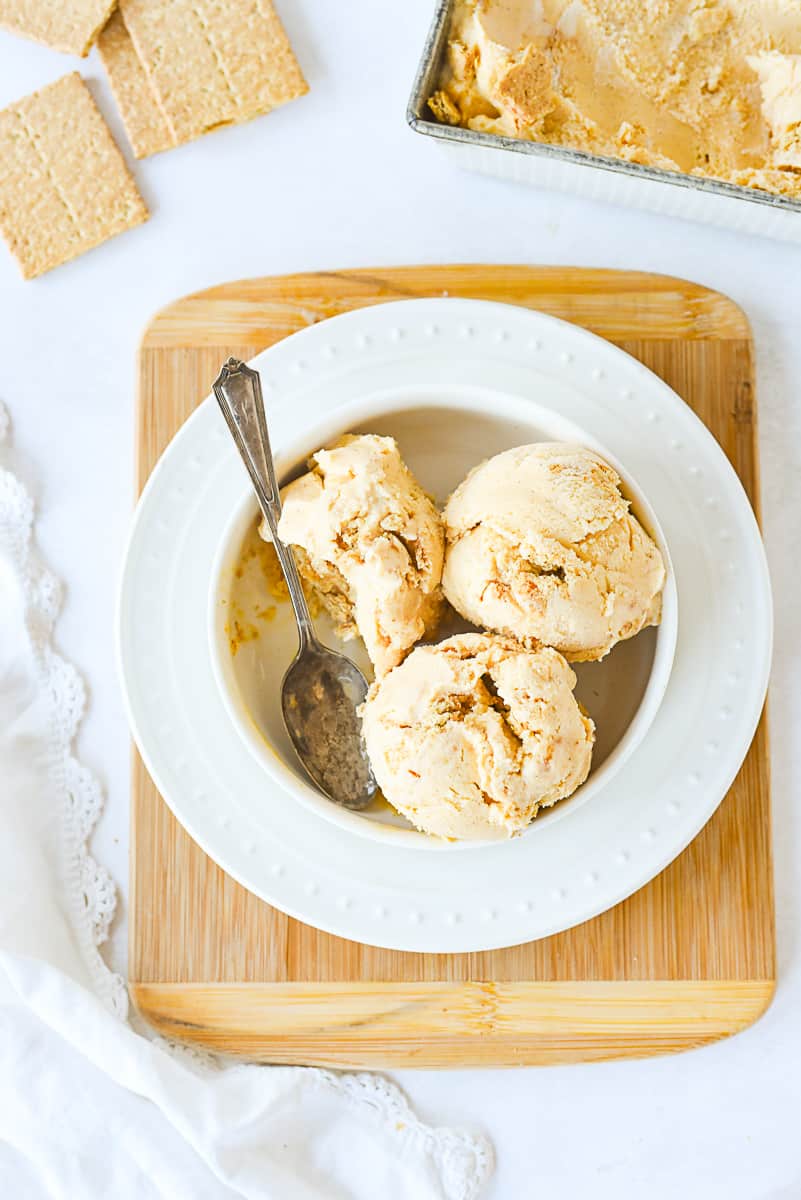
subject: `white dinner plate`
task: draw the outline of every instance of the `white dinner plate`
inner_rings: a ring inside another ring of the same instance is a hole
[[[716,441],[678,395],[635,359],[578,327],[517,307],[465,300],[433,299],[383,304],[327,320],[280,342],[252,361],[261,369],[274,449],[296,442],[307,424],[361,396],[418,393],[435,402],[442,389],[484,394],[490,412],[493,395],[525,397],[553,408],[606,446],[642,486],[658,518],[672,555],[678,597],[679,629],[673,671],[651,731],[613,778],[586,803],[510,842],[484,845],[467,854],[442,855],[365,840],[296,802],[263,771],[232,725],[214,680],[207,635],[207,604],[213,564],[234,507],[241,499],[243,469],[213,398],[205,401],[176,435],[152,474],[136,512],[123,572],[118,618],[120,668],[134,737],[153,780],[174,813],[204,850],[245,887],[296,918],[346,938],[409,951],[462,952],[514,944],[563,930],[612,906],[654,877],[689,843],[723,799],[749,747],[763,704],[770,663],[772,623],[769,584],[761,539],[746,494]]]

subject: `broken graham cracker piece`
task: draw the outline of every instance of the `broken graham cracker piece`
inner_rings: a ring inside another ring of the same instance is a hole
[[[80,75],[74,72],[0,112],[0,229],[26,278],[32,278],[147,220],[148,211],[103,118]]]
[[[98,52],[106,72],[136,158],[141,158],[174,147],[176,142],[152,90],[148,77],[140,60],[119,9],[114,13],[98,39]]]
[[[305,93],[308,88],[271,0],[120,0],[120,10],[142,64],[177,144],[181,144],[220,126],[247,121]]]
[[[461,123],[461,113],[455,101],[443,90],[438,90],[428,100],[428,107],[438,122],[449,125],[456,126]]]
[[[42,43],[53,48],[85,57],[116,4],[116,0],[0,0],[0,27],[10,32]]]
[[[518,124],[528,124],[535,126],[552,111],[556,102],[553,90],[553,69],[547,56],[533,45],[529,45],[521,56],[509,66],[498,82],[498,94],[511,110]]]

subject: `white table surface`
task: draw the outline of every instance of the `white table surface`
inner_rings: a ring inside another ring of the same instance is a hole
[[[797,812],[801,771],[801,628],[796,597],[801,536],[801,335],[801,249],[462,174],[432,145],[406,130],[403,111],[432,6],[431,0],[406,0],[402,17],[379,0],[278,2],[312,89],[309,96],[277,113],[136,165],[135,174],[153,214],[149,223],[35,282],[22,282],[10,257],[0,251],[0,393],[13,413],[16,441],[39,484],[41,546],[69,589],[58,638],[62,649],[85,672],[92,703],[80,740],[81,755],[102,777],[109,801],[94,846],[126,892],[129,741],[114,664],[112,628],[116,582],[132,500],[134,357],[141,330],[153,311],[182,294],[235,278],[311,269],[426,262],[498,261],[636,268],[685,276],[727,292],[744,307],[754,327],[758,355],[764,521],[776,597],[777,637],[771,713],[779,954],[779,987],[771,1010],[756,1026],[728,1042],[680,1056],[632,1063],[508,1071],[401,1072],[398,1078],[426,1119],[483,1127],[494,1139],[500,1161],[490,1196],[511,1200],[528,1195],[570,1200],[586,1191],[595,1200],[630,1197],[749,1200],[801,1197],[801,896],[801,818]],[[0,34],[0,107],[73,69],[81,69],[123,146],[122,128],[95,53],[84,63]],[[124,968],[125,900],[111,946],[114,965]]]

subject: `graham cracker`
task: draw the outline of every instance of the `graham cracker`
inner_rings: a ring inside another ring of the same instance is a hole
[[[0,112],[0,228],[26,279],[34,277],[86,251],[109,238],[146,220],[149,213],[103,118],[80,75],[74,72]]]
[[[176,143],[181,144],[217,127],[247,121],[305,93],[308,88],[271,0],[120,0],[120,8],[126,25]]]
[[[98,52],[106,72],[136,158],[142,158],[175,146],[176,142],[153,92],[147,75],[138,56],[122,15],[118,9],[112,16],[98,38]]]
[[[116,5],[116,0],[0,0],[0,27],[53,48],[85,57]]]

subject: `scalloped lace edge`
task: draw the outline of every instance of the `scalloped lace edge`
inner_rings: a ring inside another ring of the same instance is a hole
[[[73,746],[86,706],[85,687],[75,668],[55,651],[51,640],[61,605],[62,589],[60,582],[43,563],[35,547],[33,535],[34,507],[30,492],[9,468],[0,467],[0,540],[16,572],[23,598],[24,618],[38,684],[47,700],[50,731],[50,766],[55,795],[60,798],[62,833],[62,866],[72,928],[96,993],[111,1011],[123,1019],[128,1013],[128,999],[123,979],[108,968],[98,949],[107,938],[116,907],[116,889],[108,872],[95,861],[88,849],[88,841],[102,811],[103,795],[97,778],[73,755]],[[0,448],[9,448],[10,422],[7,410],[0,402]]]
[[[316,1068],[296,1068],[268,1067],[222,1059],[198,1047],[159,1036],[154,1040],[181,1059],[187,1067],[200,1077],[207,1077],[224,1069],[230,1072],[250,1072],[264,1070],[303,1070],[318,1088],[335,1093],[350,1106],[367,1113],[371,1121],[388,1129],[400,1146],[401,1157],[428,1156],[438,1171],[446,1200],[477,1200],[493,1172],[495,1163],[492,1143],[485,1135],[447,1127],[430,1127],[419,1120],[399,1086],[381,1075],[368,1073],[342,1073]]]
[[[10,469],[0,466],[0,542],[15,568],[24,599],[26,625],[39,685],[47,697],[51,734],[51,768],[55,794],[61,798],[65,893],[72,927],[95,990],[104,1004],[122,1020],[128,1016],[128,996],[123,978],[109,969],[99,950],[107,939],[116,908],[117,892],[111,876],[90,854],[87,843],[103,809],[103,792],[95,775],[77,759],[72,749],[86,708],[86,691],[77,670],[53,649],[52,639],[62,600],[62,587],[56,576],[44,565],[34,544],[34,504],[29,491]],[[419,1121],[399,1087],[382,1076],[367,1073],[343,1074],[313,1068],[297,1068],[312,1077],[316,1085],[338,1094],[348,1105],[367,1111],[373,1121],[388,1128],[401,1144],[401,1156],[427,1154],[439,1172],[446,1200],[477,1200],[494,1168],[492,1145],[485,1136],[445,1127],[433,1128]],[[150,1036],[196,1072],[270,1070],[250,1063],[229,1064],[197,1048]],[[6,407],[0,401],[0,449],[10,449],[10,420]],[[137,1032],[146,1032],[137,1020]]]

